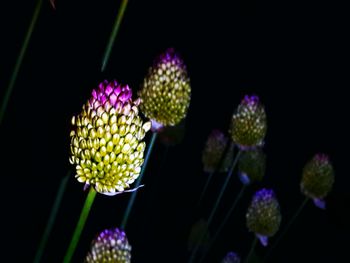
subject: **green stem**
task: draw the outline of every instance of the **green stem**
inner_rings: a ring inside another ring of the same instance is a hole
[[[42,0],[38,0],[30,25],[26,34],[25,39],[22,46],[18,57],[12,74],[10,80],[9,84],[6,91],[1,104],[0,115],[0,125],[2,123],[7,106],[14,86],[16,81],[19,70],[21,65],[28,46],[29,41],[31,37],[32,33],[40,12],[42,4]]]
[[[93,187],[90,187],[90,189],[86,199],[85,203],[81,212],[80,217],[75,229],[71,240],[65,256],[63,262],[66,263],[70,263],[74,253],[81,235],[83,229],[87,218],[96,195],[96,192]]]
[[[103,57],[102,64],[101,72],[103,72],[105,69],[107,65],[111,52],[114,42],[116,37],[122,20],[128,3],[128,0],[122,0],[122,2],[117,15],[116,19],[114,23],[113,29],[112,31]]]
[[[210,214],[207,223],[208,227],[208,229],[214,217],[216,211],[222,198],[226,188],[229,182],[232,175],[234,169],[240,156],[241,152],[240,150],[239,150],[232,164],[228,173],[225,181],[222,187],[218,197],[214,206]],[[203,233],[200,237],[199,241],[196,245],[192,252],[190,257],[189,262],[193,262],[195,258],[195,256],[203,239],[205,235],[205,233]]]
[[[304,201],[301,204],[298,209],[294,214],[293,216],[284,229],[280,234],[274,243],[266,254],[264,259],[264,263],[266,261],[274,249],[275,248],[276,248],[281,240],[287,232],[296,219],[299,215],[305,206],[309,199],[308,197],[305,197]]]
[[[201,258],[200,262],[202,262],[207,254],[210,250],[211,247],[215,242],[221,232],[229,219],[231,216],[236,206],[241,198],[243,194],[245,189],[246,189],[246,185],[242,185],[241,189],[239,193],[236,198],[231,207],[227,213],[224,219],[221,223],[216,232],[212,238],[208,247],[206,251]]]
[[[199,207],[201,203],[203,198],[206,191],[213,176],[214,172],[211,172],[208,176],[207,180],[204,187],[202,191],[198,202],[197,207]]]
[[[136,189],[140,184],[145,171],[147,166],[148,162],[150,156],[157,136],[157,132],[153,132],[151,140],[146,154],[144,163],[140,174],[136,181],[135,186]],[[128,203],[126,211],[125,211],[123,219],[121,224],[121,228],[124,229],[125,229],[130,213],[136,198],[137,192],[138,191],[134,191],[133,193],[132,191],[131,197]]]
[[[49,218],[44,232],[40,241],[39,246],[34,259],[34,263],[39,263],[43,254],[45,248],[53,226],[57,215],[58,210],[60,206],[63,195],[65,191],[66,187],[70,175],[69,171],[66,176],[62,178],[59,187]]]
[[[253,241],[249,252],[246,258],[245,263],[248,263],[250,259],[250,258],[252,255],[255,249],[255,247],[257,243],[258,240],[256,236],[255,236]]]

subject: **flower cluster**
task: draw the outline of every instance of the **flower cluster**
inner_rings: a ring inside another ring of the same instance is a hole
[[[208,173],[212,173],[218,168],[219,162],[223,159],[222,155],[224,154],[225,148],[228,142],[228,138],[221,132],[218,130],[213,130],[210,134],[203,150],[202,156],[202,160],[204,171]]]
[[[326,208],[323,200],[326,196],[331,190],[334,182],[334,172],[333,167],[329,160],[328,156],[324,154],[316,154],[304,167],[302,176],[301,187],[301,191],[307,196],[313,199],[316,205],[321,208]]]
[[[131,247],[125,234],[125,232],[116,228],[114,229],[108,229],[101,232],[93,241],[91,245],[91,248],[86,258],[85,262],[88,263],[131,263]]]
[[[281,215],[279,205],[274,193],[273,190],[263,189],[256,192],[248,209],[246,216],[246,220],[247,226],[250,231],[255,233],[262,243],[263,245],[267,246],[267,238],[273,236],[278,230],[280,225],[281,219]]]
[[[231,133],[232,139],[241,149],[247,149],[262,145],[264,138],[266,134],[267,128],[266,114],[263,106],[257,96],[245,96],[244,98],[238,107],[232,118],[230,133]]]
[[[142,101],[141,109],[145,116],[152,120],[152,129],[156,130],[163,126],[172,126],[178,124],[186,115],[190,102],[191,91],[189,78],[188,77],[186,67],[183,61],[177,53],[175,53],[174,49],[168,49],[165,53],[161,54],[150,69],[148,74],[144,80],[143,86],[139,93],[139,95]]]
[[[141,100],[132,101],[132,91],[127,85],[123,86],[114,81],[111,82],[105,81],[100,83],[98,89],[92,91],[92,96],[83,107],[81,113],[71,119],[73,127],[70,134],[71,140],[70,147],[71,151],[70,162],[76,166],[76,177],[79,182],[94,186],[97,192],[105,194],[112,195],[125,190],[139,176],[144,159],[144,152],[146,144],[143,140],[147,131],[150,130],[151,122],[144,123],[139,114],[138,106]]]
[[[244,151],[243,150],[238,161],[238,167],[240,180],[241,180],[243,184],[247,185],[253,182],[258,182],[262,180],[265,174],[266,160],[266,156],[263,151],[259,148],[255,149]]]

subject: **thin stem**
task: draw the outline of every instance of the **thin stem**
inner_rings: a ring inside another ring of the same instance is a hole
[[[207,223],[209,229],[209,227],[214,217],[216,211],[222,198],[226,188],[229,182],[240,155],[242,153],[239,150],[232,164],[228,173],[225,181],[220,191],[219,195],[213,208],[210,214]],[[193,262],[195,258],[195,256],[203,239],[205,235],[205,233],[203,233],[200,237],[199,241],[196,245],[192,252],[190,257],[189,262]]]
[[[211,221],[212,221],[219,204],[222,198],[226,188],[229,182],[232,175],[234,169],[236,165],[238,160],[241,153],[241,151],[238,151],[238,152],[229,171],[225,181],[222,187],[220,192],[213,209],[212,210],[210,215],[208,219],[208,227],[211,223]]]
[[[140,174],[136,181],[135,186],[136,189],[140,184],[145,171],[147,166],[148,162],[150,156],[157,136],[157,132],[153,132],[151,140],[148,148],[147,151],[144,163]],[[135,201],[136,195],[137,195],[137,191],[134,191],[132,194],[130,199],[128,203],[126,211],[125,211],[121,226],[122,229],[125,229],[131,210]]]
[[[201,203],[203,198],[206,191],[213,176],[214,172],[211,172],[208,176],[207,180],[204,187],[202,191],[198,202],[197,207],[199,207]]]
[[[80,217],[75,229],[71,240],[65,256],[63,262],[66,263],[70,263],[74,253],[81,235],[83,229],[87,218],[96,195],[96,192],[93,187],[90,187],[90,189],[86,199],[85,203],[81,212]]]
[[[280,234],[265,256],[264,261],[266,261],[272,252],[278,245],[281,240],[287,232],[296,219],[299,215],[305,206],[309,199],[308,197],[305,197],[304,201],[301,204],[298,209],[294,214],[292,218],[289,221],[284,229]]]
[[[60,206],[63,195],[65,191],[66,187],[70,175],[69,171],[66,176],[62,178],[58,190],[49,218],[44,232],[41,239],[40,243],[33,262],[35,263],[39,263],[43,254],[45,248],[53,226],[57,215],[58,210]]]
[[[116,37],[122,20],[128,3],[128,0],[122,0],[122,2],[117,15],[116,19],[114,23],[113,29],[110,36],[103,58],[102,62],[102,66],[101,71],[103,72],[105,69],[107,65],[112,49],[114,42]]]
[[[249,252],[246,258],[245,263],[248,263],[250,258],[252,255],[255,249],[255,247],[257,243],[258,240],[256,236],[255,236],[253,241]]]
[[[200,260],[200,262],[202,262],[207,254],[210,250],[211,247],[215,242],[221,232],[229,219],[231,216],[236,206],[241,198],[243,194],[245,189],[246,189],[246,185],[242,185],[241,189],[239,193],[236,197],[235,200],[227,213],[224,219],[221,223],[216,232],[212,238],[208,247],[206,251],[203,255]]]
[[[18,57],[12,74],[10,80],[9,84],[6,91],[1,104],[0,115],[0,125],[2,123],[7,106],[14,86],[16,81],[19,70],[21,65],[28,46],[29,41],[38,18],[41,8],[42,4],[42,0],[38,0],[37,4],[35,8],[33,16],[29,27],[27,32],[22,46]]]

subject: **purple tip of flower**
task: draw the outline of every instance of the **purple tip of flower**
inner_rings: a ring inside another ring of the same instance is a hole
[[[89,188],[90,184],[86,183],[85,184],[83,190],[84,191],[85,191]]]
[[[162,130],[162,129],[164,126],[164,125],[152,119],[151,120],[151,129],[154,133],[155,132]]]
[[[317,153],[319,154],[316,154],[314,158],[316,158],[314,159],[322,163],[326,163],[329,162],[329,156],[327,154],[321,153]]]
[[[326,209],[326,204],[324,200],[322,199],[317,198],[313,198],[313,201],[316,207],[317,207],[324,210]]]
[[[117,228],[113,228],[115,229],[106,229],[99,233],[98,237],[97,238],[99,239],[106,240],[110,240],[114,237],[115,233],[118,237],[118,239],[124,239],[126,235],[125,236],[125,232]]]
[[[256,234],[256,236],[259,240],[261,244],[265,247],[268,245],[268,237],[264,235],[258,234]]]
[[[248,185],[250,184],[250,180],[246,173],[242,172],[239,172],[238,174],[239,178],[243,185]]]
[[[276,197],[275,196],[275,195],[273,190],[271,189],[266,189],[264,188],[256,192],[253,199],[255,200],[253,201],[268,200]]]
[[[245,95],[244,99],[242,101],[243,104],[247,105],[251,105],[251,106],[259,104],[260,100],[258,96],[254,95],[250,96],[249,95]]]
[[[92,91],[92,97],[90,101],[91,105],[92,104],[94,103],[94,107],[96,108],[100,105],[104,105],[107,101],[118,110],[119,109],[120,110],[124,104],[132,98],[132,92],[129,86],[128,85],[122,86],[116,81],[115,80],[110,82],[106,80],[99,84],[98,89]]]
[[[174,63],[177,65],[183,64],[183,62],[181,58],[175,50],[174,48],[168,48],[165,52],[160,55],[156,61],[156,64],[161,63],[173,62]]]

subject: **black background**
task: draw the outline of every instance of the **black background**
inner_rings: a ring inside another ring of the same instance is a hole
[[[185,139],[178,145],[170,148],[165,159],[166,147],[157,141],[144,178],[145,188],[140,190],[127,228],[127,234],[133,249],[132,262],[187,262],[187,240],[191,225],[202,216],[207,218],[225,174],[218,174],[210,187],[202,209],[195,211],[195,206],[206,178],[202,170],[201,153],[206,139],[213,127],[227,132],[232,112],[245,94],[258,94],[266,107],[269,128],[264,149],[267,154],[267,173],[263,182],[248,188],[227,228],[209,255],[208,262],[219,262],[228,250],[234,250],[244,257],[248,252],[253,236],[245,227],[244,214],[254,191],[262,187],[274,188],[281,205],[283,227],[302,201],[299,186],[302,167],[316,152],[328,153],[336,170],[336,181],[332,192],[327,199],[328,210],[321,211],[309,203],[271,258],[272,262],[340,262],[346,254],[349,227],[348,152],[349,143],[348,114],[348,50],[346,9],[335,2],[309,1],[212,1],[207,3],[200,1],[130,1],[105,73],[100,72],[102,57],[120,1],[58,1],[55,12],[45,0],[26,54],[1,129],[2,238],[6,245],[1,256],[5,262],[30,262],[33,258],[48,217],[61,178],[72,168],[68,161],[70,121],[71,116],[79,112],[83,104],[100,81],[116,79],[131,86],[135,94],[155,56],[169,47],[174,47],[183,57],[188,68],[192,86],[192,98],[186,121]],[[0,96],[7,85],[35,6],[35,1],[10,1],[1,8],[1,55]],[[59,213],[42,262],[61,262],[70,239],[86,195],[81,185],[71,176]],[[93,237],[101,230],[119,225],[130,194],[125,194],[114,197],[97,196],[73,261],[82,262]],[[216,226],[241,187],[238,178],[234,176],[212,225]],[[261,257],[266,251],[259,245],[255,252]]]

